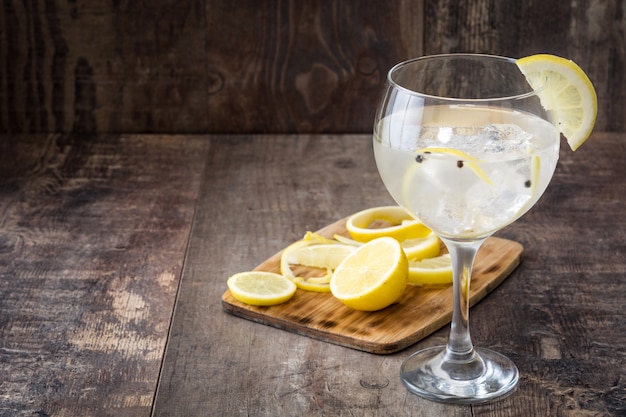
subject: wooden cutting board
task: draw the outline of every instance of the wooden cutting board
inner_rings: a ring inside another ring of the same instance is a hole
[[[377,312],[356,311],[345,306],[329,293],[315,293],[298,289],[292,300],[279,305],[268,307],[251,306],[237,301],[228,290],[222,295],[222,305],[226,312],[253,321],[324,341],[376,354],[389,354],[406,348],[452,321],[452,286],[429,288],[409,285],[400,302]],[[470,306],[474,305],[502,282],[521,262],[523,248],[521,244],[500,238],[491,237],[485,241],[476,257],[470,289]],[[334,234],[349,236],[345,227],[346,218],[317,231],[322,235],[331,239]],[[255,270],[280,273],[280,263],[281,251],[259,265]],[[293,270],[300,275],[304,271]]]

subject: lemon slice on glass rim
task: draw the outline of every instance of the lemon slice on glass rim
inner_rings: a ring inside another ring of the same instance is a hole
[[[597,96],[592,83],[583,70],[571,60],[548,54],[538,54],[518,59],[516,63],[532,88],[539,89],[538,94],[542,104],[547,109],[555,112],[558,122],[559,129],[567,141],[572,150],[578,149],[588,138],[594,126],[597,114]]]

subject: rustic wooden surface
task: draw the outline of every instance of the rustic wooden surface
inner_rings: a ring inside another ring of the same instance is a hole
[[[499,287],[471,309],[471,328],[475,343],[508,354],[519,366],[522,379],[515,394],[495,404],[461,407],[436,404],[409,394],[397,377],[402,360],[418,348],[446,343],[448,329],[440,330],[413,347],[392,355],[380,356],[330,344],[232,316],[222,311],[221,302],[228,275],[250,269],[308,231],[317,229],[362,208],[391,203],[374,167],[370,135],[322,136],[229,136],[213,138],[199,201],[154,410],[154,417],[180,415],[271,416],[283,415],[446,416],[618,416],[626,414],[626,314],[623,307],[626,290],[626,228],[624,222],[626,190],[625,135],[597,134],[575,154],[565,147],[553,182],[543,200],[527,215],[499,235],[524,244],[524,261]]]
[[[0,137],[0,417],[50,416],[276,416],[280,415],[447,416],[624,416],[626,412],[626,315],[623,309],[626,292],[625,157],[626,135],[597,133],[575,154],[564,147],[553,183],[539,204],[527,215],[498,235],[524,244],[524,261],[503,283],[470,311],[474,343],[508,354],[520,366],[521,382],[515,394],[495,404],[458,407],[428,402],[408,393],[397,378],[401,361],[418,348],[444,343],[449,332],[444,328],[411,347],[390,355],[375,355],[316,340],[235,317],[223,311],[221,301],[229,274],[250,269],[308,231],[315,230],[362,208],[392,203],[374,168],[370,135],[225,135],[221,136],[59,135]]]
[[[139,133],[297,133],[369,133],[384,73],[396,62],[419,55],[452,52],[481,52],[517,57],[540,52],[554,53],[574,59],[588,72],[597,89],[600,104],[597,127],[599,131],[626,131],[625,37],[626,25],[622,3],[618,0],[543,1],[495,0],[294,1],[258,0],[99,1],[93,0],[60,2],[5,0],[0,8],[0,133],[44,132]]]
[[[0,417],[48,416],[61,417],[92,416],[149,416],[164,351],[199,188],[209,142],[196,138],[110,135],[99,137],[80,136],[1,137],[0,178]]]

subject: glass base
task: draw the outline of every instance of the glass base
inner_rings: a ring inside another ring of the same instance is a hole
[[[419,351],[407,358],[401,366],[401,379],[404,385],[413,393],[431,400],[448,403],[465,404],[485,403],[502,397],[512,392],[517,384],[519,376],[518,369],[510,359],[496,352],[482,348],[475,348],[473,353],[469,355],[468,359],[460,360],[450,358],[445,346],[440,346]]]

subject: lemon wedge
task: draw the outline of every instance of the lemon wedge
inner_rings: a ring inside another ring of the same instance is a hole
[[[431,232],[421,221],[417,220],[408,214],[402,207],[396,206],[385,206],[367,209],[354,214],[347,219],[346,228],[352,238],[357,241],[362,242],[368,242],[377,238],[384,237],[392,237],[400,242],[408,239],[423,238],[429,235]]]
[[[447,285],[453,282],[453,274],[451,262],[451,258],[449,254],[445,254],[437,257],[424,259],[420,261],[415,261],[409,262],[408,277],[409,284],[416,285]]]
[[[538,94],[543,106],[548,110],[554,111],[558,120],[559,129],[566,139],[571,149],[576,150],[584,143],[591,133],[594,126],[597,114],[597,96],[593,85],[583,70],[576,64],[570,60],[549,54],[539,54],[518,59],[516,63],[532,88],[539,89]]]
[[[408,273],[408,262],[405,254],[397,240],[390,237],[382,237],[373,240],[359,247],[344,259],[334,272],[330,285],[331,292],[337,299],[350,308],[365,311],[376,311],[384,308],[398,301],[406,288]]]
[[[232,275],[227,281],[227,285],[233,297],[239,301],[250,305],[263,306],[270,306],[283,303],[291,299],[295,293],[297,288],[295,284],[290,280],[282,275],[269,272],[253,271],[243,272]]]

